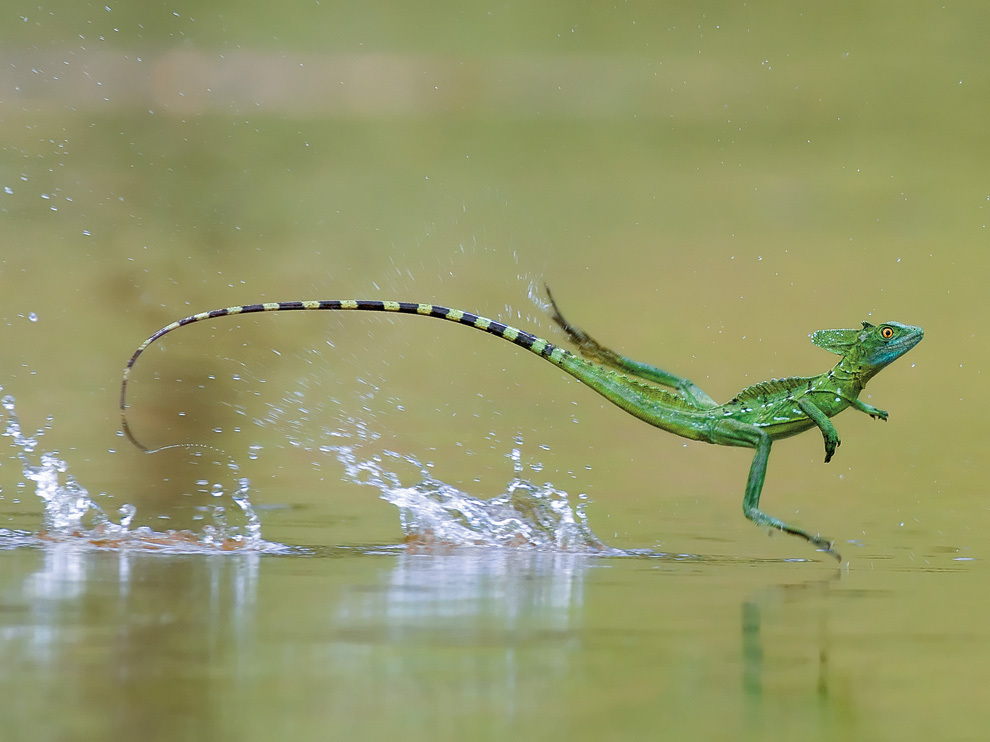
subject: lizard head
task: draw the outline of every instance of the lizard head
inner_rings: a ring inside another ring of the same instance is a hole
[[[924,336],[923,328],[892,322],[875,325],[864,321],[862,329],[837,329],[816,331],[810,336],[814,344],[825,349],[848,358],[875,372],[891,363],[915,346]]]

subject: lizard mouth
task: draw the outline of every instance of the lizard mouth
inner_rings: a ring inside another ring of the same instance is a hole
[[[914,328],[917,331],[898,340],[894,343],[894,347],[901,349],[905,352],[912,348],[922,340],[924,336],[924,332],[922,328]]]

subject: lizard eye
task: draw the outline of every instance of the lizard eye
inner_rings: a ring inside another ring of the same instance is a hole
[[[894,334],[894,330],[890,327],[883,327],[880,332],[881,337],[885,339],[891,339]]]

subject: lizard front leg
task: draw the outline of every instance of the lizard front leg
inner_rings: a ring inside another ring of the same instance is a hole
[[[888,419],[888,412],[880,409],[861,401],[858,397],[851,401],[851,406],[856,409],[869,415],[873,418],[885,421]]]
[[[829,419],[811,400],[806,397],[802,397],[797,402],[799,408],[815,422],[823,434],[825,450],[825,463],[829,462],[834,454],[836,449],[840,442],[836,429]]]

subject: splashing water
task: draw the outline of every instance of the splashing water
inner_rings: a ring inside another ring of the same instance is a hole
[[[487,500],[475,498],[432,476],[427,467],[412,456],[386,450],[361,460],[352,444],[320,446],[320,451],[334,454],[344,466],[346,477],[353,482],[370,486],[379,490],[381,498],[399,508],[401,525],[407,545],[425,547],[487,546],[516,547],[598,554],[613,553],[589,528],[582,501],[576,508],[570,505],[567,494],[548,483],[538,486],[522,478],[521,439],[517,437],[516,445],[509,457],[513,462],[515,475],[503,494]],[[411,486],[403,485],[399,474],[392,470],[411,466],[421,479]],[[358,438],[365,440],[376,438],[357,423]],[[334,436],[349,437],[338,431]]]
[[[129,503],[119,507],[119,522],[110,517],[68,471],[68,466],[56,451],[43,452],[36,458],[34,453],[46,429],[39,430],[32,437],[24,434],[15,410],[15,399],[8,394],[0,400],[7,420],[2,435],[10,439],[20,461],[24,477],[35,484],[35,492],[44,503],[43,528],[35,535],[0,528],[0,548],[34,544],[40,541],[67,542],[100,547],[121,548],[136,548],[177,553],[231,551],[284,551],[287,547],[266,542],[261,537],[261,523],[248,497],[249,479],[240,477],[231,498],[242,514],[244,523],[240,525],[229,524],[225,507],[218,504],[211,508],[212,523],[205,524],[199,533],[186,530],[155,531],[146,526],[130,527],[138,508]],[[214,494],[223,494],[221,485],[214,485]]]
[[[624,552],[606,546],[591,530],[584,511],[585,501],[572,507],[567,493],[548,483],[537,485],[524,478],[520,436],[509,456],[515,473],[502,494],[487,500],[476,498],[432,476],[428,467],[414,457],[387,450],[364,459],[358,456],[358,445],[347,443],[320,446],[318,451],[333,454],[343,466],[346,480],[376,488],[381,498],[397,507],[407,547],[432,549],[465,546],[509,547],[581,554],[620,554]],[[43,527],[37,534],[0,528],[0,549],[54,542],[109,548],[153,550],[171,553],[212,553],[230,551],[287,552],[292,548],[262,539],[260,520],[249,498],[249,479],[241,477],[230,497],[239,512],[237,524],[229,522],[227,509],[219,503],[207,509],[213,521],[202,526],[198,532],[187,530],[156,531],[146,526],[131,527],[138,509],[130,502],[117,509],[117,518],[112,517],[68,471],[68,465],[55,450],[35,454],[42,436],[50,426],[25,436],[15,409],[15,399],[8,394],[1,399],[5,420],[2,435],[10,439],[25,478],[35,484],[35,492],[44,504]],[[351,420],[358,444],[378,439],[360,422]],[[411,467],[418,482],[405,486],[399,472]],[[329,436],[350,441],[352,434],[334,430]],[[210,492],[217,497],[224,495],[223,485],[213,484]],[[248,457],[256,459],[258,446],[253,446]],[[231,461],[229,468],[237,472],[237,464]],[[532,471],[540,471],[540,465],[531,465]]]

